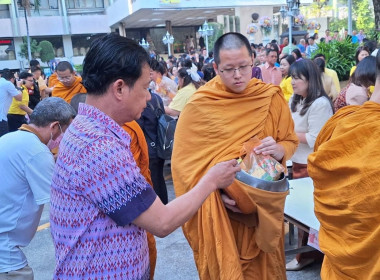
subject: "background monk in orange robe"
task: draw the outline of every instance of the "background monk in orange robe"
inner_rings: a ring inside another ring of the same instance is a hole
[[[86,93],[87,91],[82,83],[82,78],[75,75],[75,71],[70,63],[66,61],[62,61],[57,64],[56,70],[58,82],[54,87],[52,92],[52,96],[59,97],[63,98],[66,102],[70,103],[72,97],[79,93]]]
[[[150,185],[153,186],[150,174],[149,165],[149,161],[148,148],[146,140],[143,132],[141,128],[135,120],[131,122],[125,123],[122,127],[131,137],[130,149],[133,155],[137,165],[140,168],[140,172],[145,178]],[[154,274],[156,263],[157,256],[156,243],[154,236],[151,233],[147,232],[147,237],[149,249],[150,265],[150,280],[154,279]]]
[[[319,239],[319,245],[325,255],[321,272],[321,278],[331,280],[362,279],[371,280],[380,279],[380,174],[379,170],[380,160],[379,144],[380,134],[380,51],[376,56],[377,77],[374,92],[369,101],[360,106],[348,106],[341,109],[329,120],[321,131],[316,141],[315,152],[308,157],[308,172],[314,183],[314,194],[315,214],[320,222]]]
[[[218,75],[195,93],[181,113],[176,130],[172,160],[172,172],[176,196],[181,195],[191,190],[199,179],[215,164],[225,160],[239,157],[243,144],[256,135],[262,143],[254,149],[256,153],[270,155],[283,163],[292,156],[298,144],[290,111],[280,88],[250,77],[253,64],[252,53],[248,40],[240,33],[227,33],[220,37],[215,44],[214,49],[215,63],[214,67]],[[287,192],[269,192],[250,187],[236,180],[226,191],[229,197],[216,190],[211,194],[191,220],[183,226],[183,231],[193,251],[200,279],[233,280],[258,279],[263,280],[286,279],[285,266],[283,208]]]

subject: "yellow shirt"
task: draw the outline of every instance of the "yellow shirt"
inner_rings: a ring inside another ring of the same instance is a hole
[[[47,87],[45,80],[41,77],[43,76],[40,76],[38,80],[37,80],[39,88],[40,91],[45,90]]]
[[[169,105],[169,108],[181,112],[184,108],[191,96],[195,93],[196,89],[193,83],[190,83],[190,84],[179,90]]]
[[[325,68],[325,73],[332,78],[337,92],[340,92],[341,88],[340,90],[340,85],[337,73],[335,73],[337,72],[331,69]]]
[[[292,78],[293,77],[289,77],[285,78],[281,81],[280,86],[284,95],[285,98],[288,103],[290,98],[293,94],[293,89],[291,84]]]
[[[26,112],[19,107],[20,105],[24,105],[28,106],[29,101],[29,97],[28,90],[25,86],[22,86],[22,99],[21,101],[17,101],[14,97],[12,100],[12,102],[8,112],[8,114],[26,115]]]
[[[356,66],[353,66],[350,71],[350,76],[352,76],[352,75],[356,69]]]

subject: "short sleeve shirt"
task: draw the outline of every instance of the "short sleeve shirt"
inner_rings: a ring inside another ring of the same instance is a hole
[[[0,273],[17,270],[27,265],[27,261],[20,247],[24,247],[28,245],[32,239],[38,226],[43,208],[42,205],[49,202],[51,181],[54,167],[54,161],[53,156],[45,144],[43,144],[35,134],[25,131],[16,131],[0,137],[0,179],[1,177],[0,189]]]
[[[15,87],[10,81],[3,79],[5,78],[0,78],[0,121],[2,120],[7,121],[7,114],[10,106],[12,102],[12,98],[20,93],[18,91]]]
[[[78,114],[66,132],[62,140],[53,178],[51,197],[51,230],[56,251],[56,267],[54,279],[149,279],[149,257],[146,233],[143,229],[133,224],[133,220],[150,207],[156,198],[154,191],[141,174],[130,151],[130,137],[114,120],[96,108],[86,104],[80,104]]]
[[[182,111],[187,103],[191,96],[195,93],[196,89],[193,83],[191,83],[185,87],[180,89],[175,96],[172,101],[169,105],[169,108],[176,110],[180,112]]]

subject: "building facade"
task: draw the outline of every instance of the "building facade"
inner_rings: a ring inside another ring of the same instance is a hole
[[[174,42],[170,49],[175,53],[183,53],[186,36],[193,38],[195,46],[198,45],[200,34],[196,31],[205,21],[222,23],[224,31],[235,31],[246,34],[246,27],[251,21],[251,14],[255,13],[272,18],[274,13],[282,6],[286,4],[286,0],[210,0],[206,1],[202,0],[41,0],[39,10],[35,11],[32,5],[30,15],[26,14],[31,38],[37,42],[44,40],[50,41],[53,45],[57,59],[65,59],[75,64],[81,64],[90,44],[95,38],[110,32],[117,32],[122,35],[138,41],[146,39],[158,53],[167,53],[167,46],[163,45],[162,38],[167,31],[174,36]],[[18,0],[0,0],[0,53],[0,70],[5,68],[16,69],[29,68],[28,60],[20,55],[20,50],[27,33],[24,8],[20,6]],[[254,41],[259,42],[263,39],[259,32]],[[313,2],[311,0],[304,0],[301,4]],[[34,53],[33,57],[38,57],[38,53]]]

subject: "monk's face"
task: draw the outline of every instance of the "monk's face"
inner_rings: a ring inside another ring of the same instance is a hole
[[[238,93],[243,92],[246,88],[248,84],[251,79],[252,71],[253,60],[248,51],[246,47],[243,47],[239,49],[221,49],[219,55],[220,59],[220,63],[217,65],[214,64],[214,68],[216,72],[220,77],[224,84],[230,91],[234,93]]]
[[[72,86],[75,81],[75,72],[72,72],[68,69],[64,70],[66,71],[57,71],[58,80],[65,86],[68,87]]]

